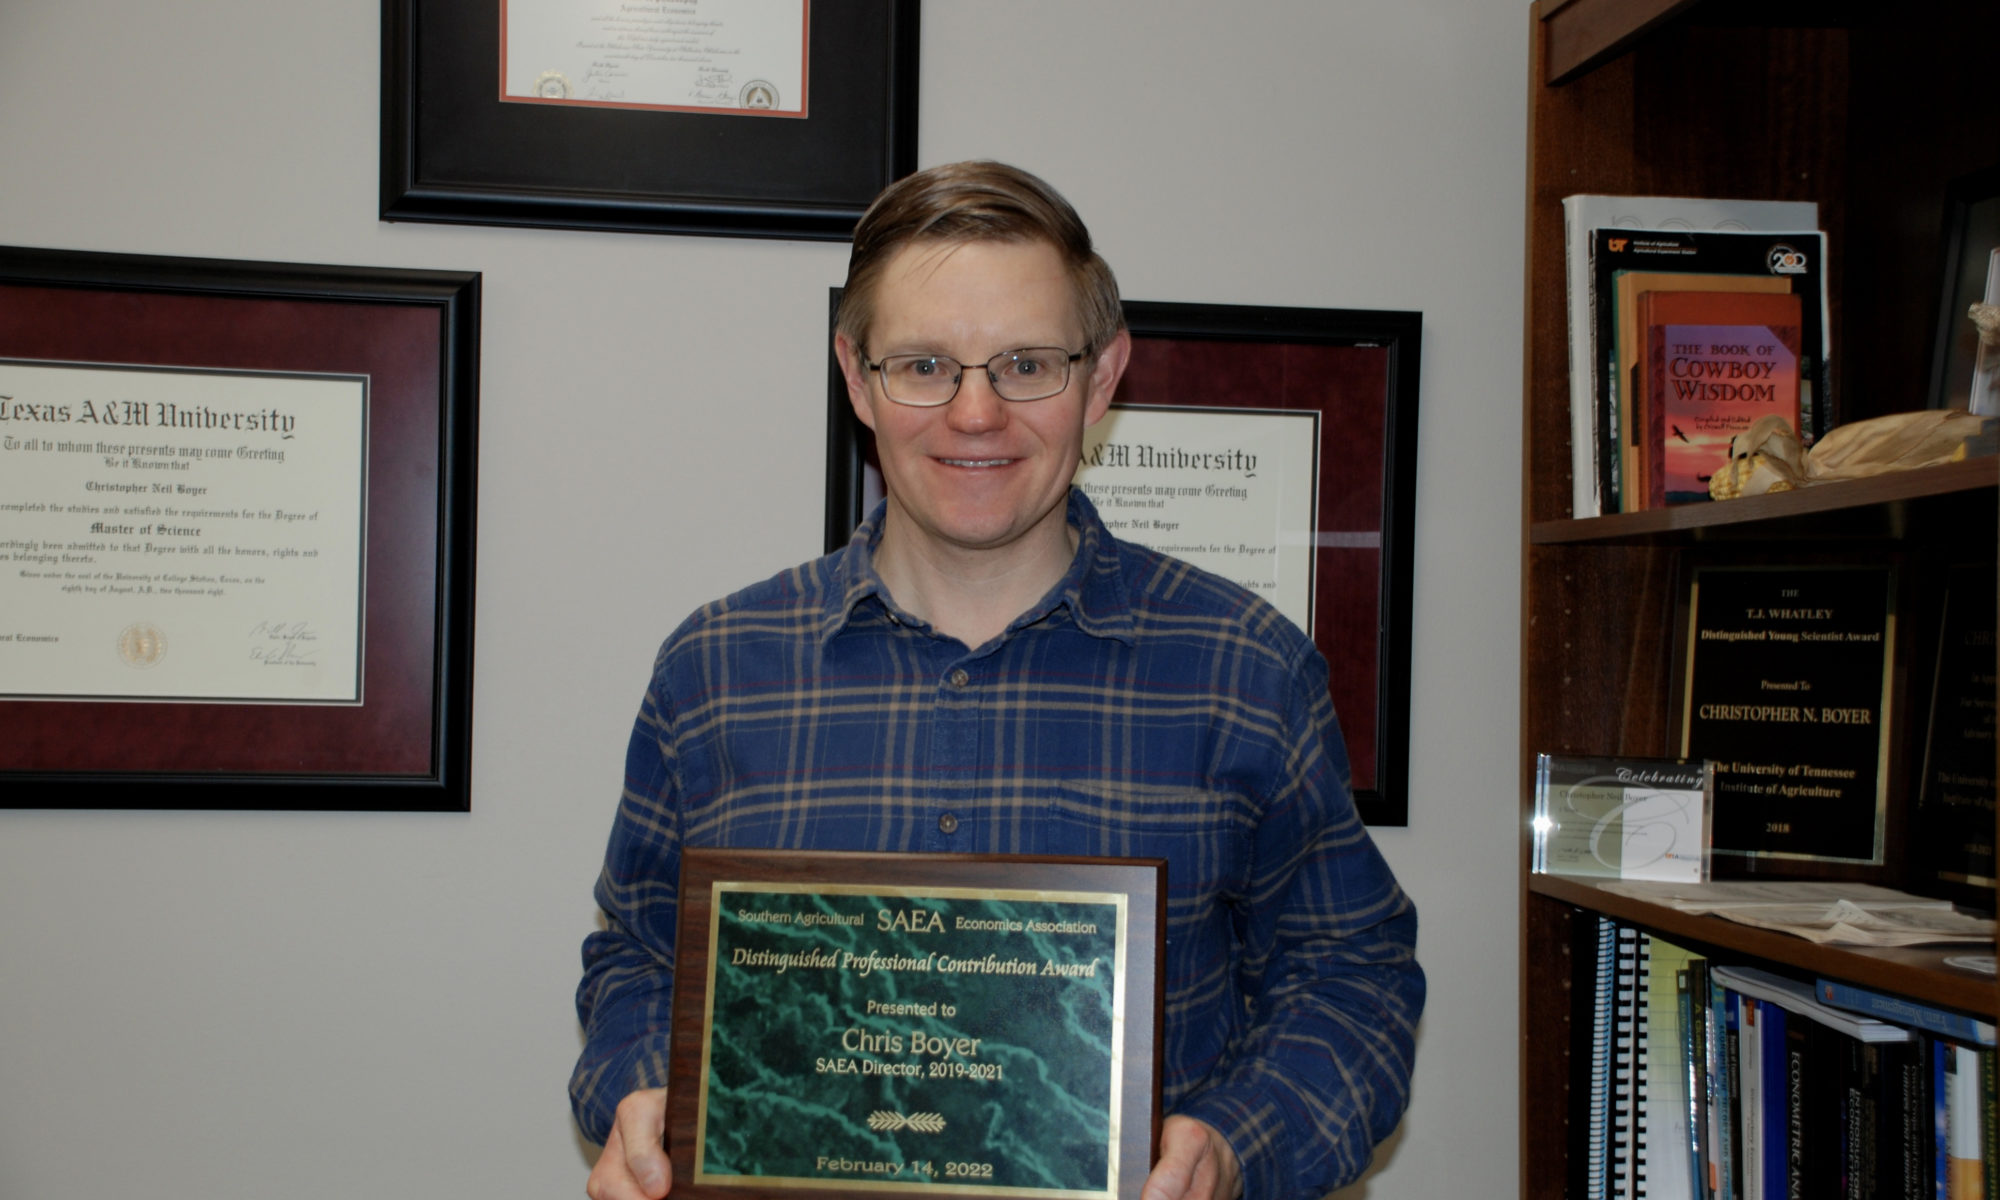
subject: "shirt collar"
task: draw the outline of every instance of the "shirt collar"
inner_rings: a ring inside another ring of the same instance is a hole
[[[1078,550],[1063,578],[1036,604],[1009,625],[1008,634],[1066,607],[1079,630],[1087,635],[1134,643],[1135,627],[1117,539],[1106,529],[1092,504],[1079,488],[1070,488],[1066,512],[1069,525],[1079,533]],[[873,564],[873,554],[880,537],[886,511],[886,501],[879,502],[830,562],[830,581],[820,625],[821,646],[850,626],[864,603],[872,599],[892,622],[921,626],[921,622],[898,609]]]

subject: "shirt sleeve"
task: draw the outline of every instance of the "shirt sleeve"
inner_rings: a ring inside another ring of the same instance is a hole
[[[583,976],[575,1000],[586,1040],[570,1084],[572,1108],[580,1129],[600,1145],[609,1135],[618,1102],[631,1091],[667,1085],[681,842],[676,800],[676,766],[661,707],[661,673],[656,669],[653,685],[641,707],[628,746],[624,790],[594,895],[604,915],[604,928],[587,936],[583,945]]]
[[[1354,1180],[1368,1167],[1374,1146],[1393,1131],[1407,1106],[1417,1024],[1425,998],[1425,979],[1415,959],[1416,913],[1358,818],[1349,789],[1348,760],[1325,683],[1324,661],[1309,648],[1293,672],[1286,714],[1285,761],[1278,767],[1254,841],[1250,886],[1238,915],[1244,938],[1237,976],[1249,1024],[1209,1082],[1185,1099],[1176,1111],[1216,1127],[1242,1163],[1245,1200],[1320,1195]]]

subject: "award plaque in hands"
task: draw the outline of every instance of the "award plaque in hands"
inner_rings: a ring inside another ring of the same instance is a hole
[[[677,1197],[789,1197],[921,1194],[1135,1199],[1147,1176],[1157,1135],[1164,865],[1156,860],[691,850],[683,857],[667,1134]]]

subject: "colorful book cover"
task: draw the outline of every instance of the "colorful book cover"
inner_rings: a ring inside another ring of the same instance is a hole
[[[1803,348],[1803,440],[1809,443],[1830,426],[1824,234],[1807,230],[1761,233],[1706,231],[1688,232],[1599,227],[1590,232],[1591,297],[1593,328],[1593,377],[1597,408],[1599,493],[1604,512],[1625,511],[1638,501],[1621,497],[1620,427],[1615,391],[1609,384],[1615,347],[1614,280],[1620,270],[1785,277],[1802,300]]]
[[[1728,459],[1730,440],[1765,416],[1780,416],[1797,433],[1802,400],[1800,300],[1798,296],[1713,292],[1650,292],[1640,295],[1638,305],[1647,351],[1641,383],[1636,389],[1638,443],[1636,480],[1641,508],[1709,501],[1708,480]]]
[[[1636,422],[1641,414],[1643,371],[1647,350],[1644,328],[1640,320],[1640,296],[1650,292],[1751,292],[1769,294],[1791,294],[1791,280],[1779,275],[1741,275],[1628,270],[1618,272],[1613,287],[1615,339],[1610,384],[1617,392],[1610,402],[1619,414],[1625,475],[1636,479],[1645,442],[1644,429]]]

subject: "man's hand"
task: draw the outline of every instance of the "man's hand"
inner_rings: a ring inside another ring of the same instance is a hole
[[[1159,1160],[1147,1179],[1140,1200],[1237,1200],[1241,1192],[1240,1166],[1235,1154],[1217,1131],[1201,1121],[1181,1116],[1170,1116],[1162,1123]]]
[[[612,1129],[585,1188],[590,1200],[662,1200],[669,1192],[673,1173],[663,1145],[667,1093],[664,1088],[631,1092],[618,1104]]]

